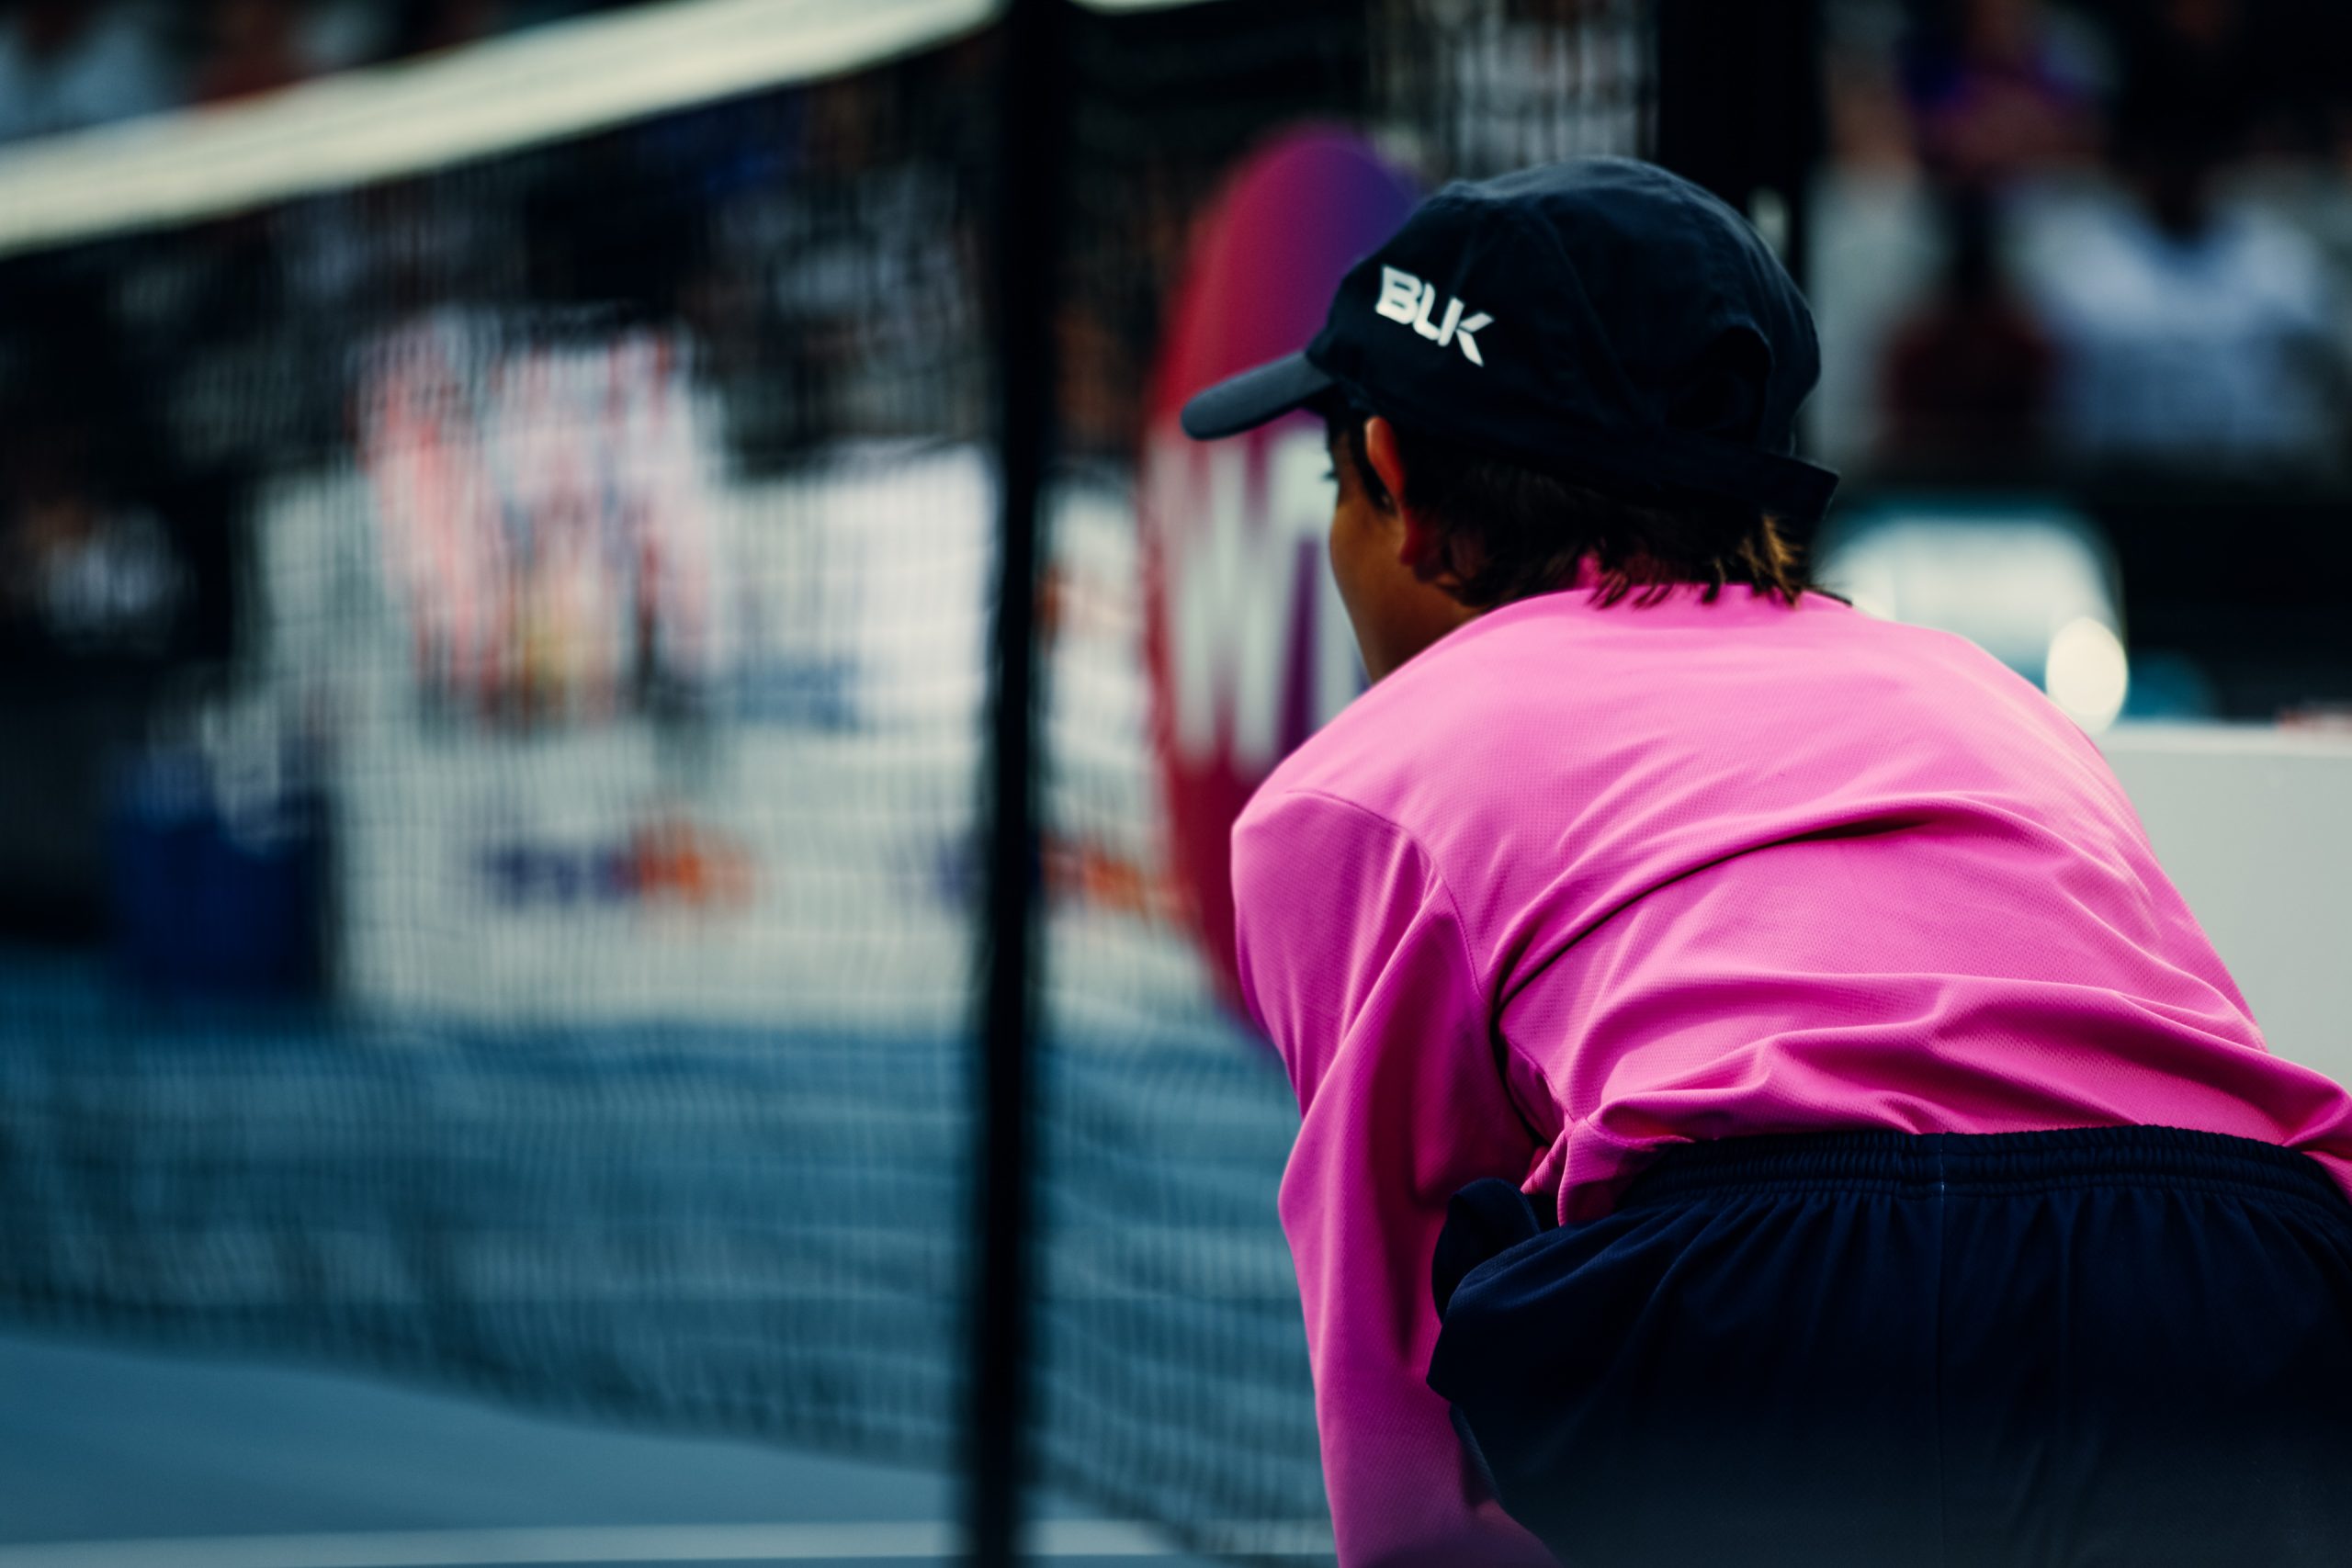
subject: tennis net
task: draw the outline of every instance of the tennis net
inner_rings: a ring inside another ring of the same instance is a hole
[[[990,7],[973,0],[696,0],[616,13],[207,116],[127,126],[0,157],[0,547],[19,570],[0,612],[0,701],[28,744],[0,767],[9,928],[42,940],[0,947],[0,1315],[102,1332],[302,1356],[467,1383],[532,1404],[943,1464],[954,1458],[966,1370],[988,632],[997,520],[989,233],[1009,173],[989,164],[1007,63]],[[1072,15],[1069,223],[1048,260],[1065,284],[1057,462],[1046,514],[1039,1347],[1032,1404],[1041,1480],[1230,1556],[1307,1556],[1328,1548],[1297,1299],[1272,1204],[1296,1113],[1271,1058],[1216,996],[1169,864],[1152,754],[1134,483],[1148,376],[1197,211],[1250,147],[1302,120],[1351,126],[1423,180],[1644,142],[1650,94],[1645,11],[1628,0],[1289,0],[1283,7],[1111,7]]]

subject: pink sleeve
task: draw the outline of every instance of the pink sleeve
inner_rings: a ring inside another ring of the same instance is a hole
[[[1419,845],[1387,820],[1334,797],[1295,792],[1254,802],[1235,830],[1234,868],[1241,984],[1253,1015],[1279,1050],[1300,1100],[1304,1122],[1283,1181],[1280,1210],[1300,1280],[1325,1474],[1343,1566],[1552,1564],[1543,1548],[1501,1513],[1468,1469],[1444,1403],[1423,1381],[1439,1325],[1430,1297],[1430,1262],[1449,1197],[1481,1176],[1521,1180],[1536,1158],[1536,1141],[1508,1099],[1489,1028],[1489,1010],[1453,898]]]

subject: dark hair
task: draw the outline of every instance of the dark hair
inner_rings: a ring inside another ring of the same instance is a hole
[[[1482,610],[1570,585],[1587,557],[1599,570],[1598,604],[1655,604],[1678,584],[1703,583],[1702,598],[1711,603],[1725,586],[1743,584],[1793,604],[1805,591],[1818,591],[1804,567],[1802,550],[1774,516],[1753,505],[1679,489],[1575,480],[1494,457],[1399,427],[1396,436],[1407,472],[1407,503],[1439,528],[1448,560],[1463,581],[1454,596],[1470,608]],[[1377,502],[1393,503],[1365,455],[1363,411],[1326,411],[1360,482]]]

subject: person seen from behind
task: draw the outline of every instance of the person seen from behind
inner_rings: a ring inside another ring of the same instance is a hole
[[[1811,581],[1794,540],[1826,507],[1835,477],[1793,457],[1793,419],[1818,370],[1809,309],[1755,231],[1713,196],[1645,163],[1596,158],[1443,188],[1340,285],[1323,330],[1304,351],[1208,389],[1185,408],[1188,433],[1213,440],[1304,409],[1327,418],[1337,490],[1329,558],[1374,685],[1267,779],[1233,831],[1239,966],[1247,1005],[1286,1064],[1304,1117],[1279,1201],[1300,1280],[1329,1501],[1343,1564],[1700,1565],[2340,1564],[2352,1536],[2352,1100],[2323,1075],[2274,1056],[2095,747],[2042,694],[1962,638],[1867,617]]]

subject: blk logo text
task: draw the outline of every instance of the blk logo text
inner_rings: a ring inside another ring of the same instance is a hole
[[[1442,346],[1453,342],[1471,364],[1483,367],[1484,359],[1474,334],[1492,323],[1492,317],[1483,312],[1465,313],[1465,306],[1460,298],[1450,298],[1441,318],[1432,321],[1438,293],[1437,286],[1401,269],[1383,265],[1381,292],[1374,307],[1378,315],[1409,326],[1418,333]]]

